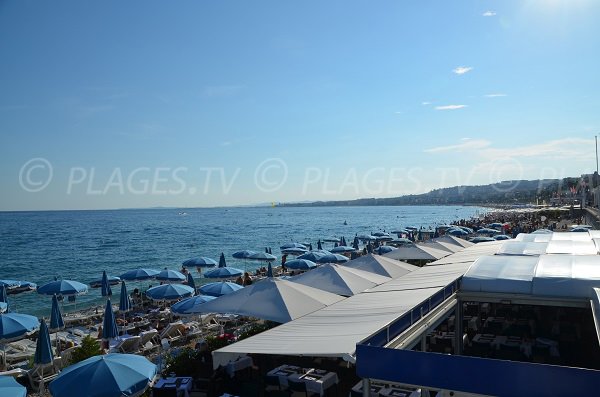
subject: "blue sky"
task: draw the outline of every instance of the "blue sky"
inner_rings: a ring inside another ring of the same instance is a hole
[[[600,2],[592,0],[482,1],[366,1],[241,2],[73,1],[51,2],[16,1],[0,3],[0,183],[3,193],[0,210],[118,208],[164,206],[214,206],[286,201],[325,200],[395,196],[461,184],[483,184],[505,180],[574,176],[595,170],[594,136],[600,133],[600,26]]]

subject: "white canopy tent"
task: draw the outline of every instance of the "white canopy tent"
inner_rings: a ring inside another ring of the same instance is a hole
[[[503,256],[497,255],[484,257],[477,260],[464,275],[461,286],[461,291],[495,293],[516,294],[514,293],[543,297],[555,297],[579,299],[591,299],[593,287],[600,287],[600,255],[542,255],[538,257],[532,256]]]
[[[429,240],[434,242],[451,244],[466,248],[470,247],[474,245],[475,244],[466,240],[455,236],[449,235],[445,235]]]
[[[392,278],[397,278],[402,276],[419,268],[418,267],[404,262],[391,259],[378,255],[372,254],[368,254],[345,263],[344,266],[365,271]]]
[[[415,244],[413,245],[406,245],[383,255],[388,258],[398,260],[425,260],[434,261],[452,254],[451,252],[427,246],[426,244]]]
[[[392,278],[379,275],[374,273],[345,266],[333,264],[326,264],[300,275],[292,277],[289,281],[301,284],[343,296],[351,296],[388,281]]]
[[[251,285],[226,295],[221,296],[211,301],[199,305],[185,312],[185,314],[228,313],[247,316],[284,323],[308,314],[344,299],[344,297],[312,287],[277,278],[268,277]]]

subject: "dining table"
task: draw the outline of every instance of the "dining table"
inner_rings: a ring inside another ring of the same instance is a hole
[[[314,368],[305,368],[289,365],[282,365],[268,372],[268,375],[273,376],[277,376],[282,387],[288,387],[288,380],[300,381],[305,383],[308,392],[320,394],[320,396],[324,396],[326,390],[340,382],[337,373]]]
[[[193,382],[191,377],[169,377],[160,379],[153,385],[153,390],[166,388],[170,388],[175,387],[179,395],[183,397],[188,397],[192,389]]]

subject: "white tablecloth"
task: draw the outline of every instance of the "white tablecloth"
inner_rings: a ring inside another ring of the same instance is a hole
[[[180,379],[181,383],[177,390],[183,393],[183,397],[189,397],[189,393],[192,388],[192,377],[171,377],[169,378],[165,378],[159,379],[153,387],[153,389],[159,389],[163,388],[166,384],[176,384],[177,380]]]
[[[233,378],[235,374],[235,372],[251,367],[253,365],[253,361],[251,357],[247,356],[243,357],[242,357],[235,361],[231,362],[228,363],[226,367],[226,371],[229,376]]]
[[[279,377],[280,385],[284,387],[288,386],[288,379],[305,382],[309,392],[317,393],[322,396],[328,388],[338,383],[339,381],[337,374],[333,372],[328,372],[312,369],[306,369],[306,373],[302,373],[302,368],[295,366],[283,365],[268,372],[268,375],[277,376]]]
[[[317,393],[321,396],[324,395],[326,390],[339,382],[337,374],[333,372],[323,372],[312,370],[308,370],[306,374],[294,374],[289,376],[289,378],[298,381],[303,381],[307,386],[307,390],[310,392]]]

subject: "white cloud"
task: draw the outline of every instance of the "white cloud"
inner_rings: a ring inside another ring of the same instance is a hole
[[[487,147],[491,145],[491,142],[483,139],[477,139],[463,138],[461,143],[454,145],[436,147],[424,150],[428,153],[453,152],[461,152],[475,150],[479,150]]]
[[[454,69],[453,68],[453,73],[460,75],[466,74],[468,72],[474,69],[471,67],[460,66]]]
[[[496,12],[488,10],[489,11],[484,12],[482,15],[485,17],[491,17],[496,15]]]
[[[487,98],[501,97],[505,97],[508,95],[506,94],[498,93],[495,93],[491,94],[487,94],[483,96]]]
[[[433,103],[428,101],[424,101],[420,104],[424,106],[430,105]]]
[[[537,158],[552,159],[552,161],[561,160],[573,161],[582,160],[589,160],[595,158],[595,151],[590,149],[594,144],[593,139],[587,139],[568,137],[566,138],[552,140],[531,145],[515,146],[508,148],[504,148],[492,147],[491,142],[483,139],[477,139],[463,138],[459,144],[431,148],[424,151],[428,153],[459,152],[473,151],[477,155],[487,161],[492,161],[504,159],[511,159],[522,160],[526,158]]]
[[[401,115],[405,113],[402,111],[395,111],[394,114]]]
[[[436,106],[435,109],[438,110],[455,110],[465,108],[468,106],[466,105],[446,105],[442,106]]]

